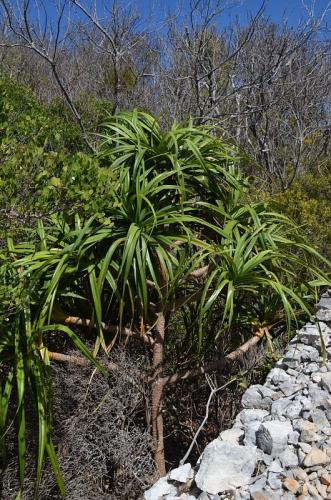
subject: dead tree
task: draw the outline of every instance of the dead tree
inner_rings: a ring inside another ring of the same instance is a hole
[[[120,109],[128,109],[134,104],[138,106],[142,104],[145,82],[148,86],[149,79],[154,75],[153,66],[158,58],[157,51],[151,42],[148,31],[140,29],[141,16],[131,8],[124,7],[118,2],[92,2],[85,2],[81,0],[70,0],[71,4],[75,7],[81,19],[76,30],[80,32],[81,38],[94,52],[94,62],[98,63],[99,73],[98,77],[102,95],[112,101],[112,115]],[[141,97],[139,101],[136,94]]]
[[[163,105],[171,119],[182,120],[192,116],[197,123],[211,123],[221,127],[225,136],[234,141],[253,159],[254,170],[247,170],[248,174],[258,175],[268,188],[286,190],[296,178],[327,155],[330,142],[330,43],[328,37],[319,35],[325,27],[326,8],[316,17],[311,10],[295,29],[289,28],[285,21],[280,27],[263,17],[264,4],[246,26],[232,25],[226,30],[219,30],[218,18],[222,13],[222,5],[216,1],[202,2],[198,0],[191,0],[188,18],[180,24],[174,19],[170,19],[168,39],[165,48],[167,59],[160,80],[164,98]]]
[[[167,63],[168,70],[164,74],[165,95],[172,93],[176,108],[169,112],[176,118],[184,119],[191,115],[197,123],[205,123],[221,115],[223,99],[229,95],[231,84],[231,68],[235,59],[239,53],[249,41],[255,30],[257,22],[263,13],[264,1],[252,20],[245,34],[238,45],[231,44],[231,33],[229,29],[221,31],[219,27],[220,19],[226,9],[225,3],[218,0],[209,0],[205,2],[198,0],[191,0],[189,11],[184,21],[178,22],[176,18],[170,18],[167,43],[168,58]]]
[[[17,48],[32,51],[44,61],[50,69],[52,75],[81,130],[85,142],[90,150],[94,151],[94,147],[89,138],[79,112],[70,93],[64,77],[59,70],[59,61],[61,54],[70,49],[67,46],[68,35],[71,28],[71,13],[69,0],[59,0],[54,3],[55,15],[50,16],[47,10],[46,3],[42,0],[24,0],[23,2],[11,0],[0,0],[0,13],[2,22],[4,26],[4,32],[0,46],[10,48]]]
[[[274,24],[262,19],[258,28],[251,39],[239,53],[232,71],[232,98],[226,103],[225,114],[228,132],[255,161],[255,165],[261,166],[259,172],[270,187],[284,190],[289,187],[297,176],[309,170],[310,166],[316,164],[329,148],[331,117],[329,112],[330,92],[330,42],[317,38],[313,24],[307,24],[294,31],[285,26],[280,29]],[[244,36],[239,28],[238,37]]]

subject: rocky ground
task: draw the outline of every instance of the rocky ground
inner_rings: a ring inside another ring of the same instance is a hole
[[[319,323],[307,323],[289,344],[284,356],[270,372],[264,385],[252,385],[245,393],[242,399],[243,410],[239,413],[232,428],[224,431],[206,447],[195,468],[187,463],[169,473],[145,493],[145,500],[214,500],[223,499],[258,500],[331,499],[331,289],[322,296],[317,308],[316,317]]]

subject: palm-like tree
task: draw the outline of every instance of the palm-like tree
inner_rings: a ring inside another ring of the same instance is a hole
[[[172,315],[189,304],[195,303],[197,334],[192,341],[198,355],[195,360],[203,360],[203,351],[212,343],[216,344],[223,333],[230,331],[235,317],[254,325],[254,315],[247,313],[247,307],[256,297],[267,296],[278,305],[274,315],[290,323],[298,310],[309,311],[308,306],[294,287],[296,266],[304,267],[313,280],[306,287],[313,287],[328,281],[313,263],[320,258],[314,249],[305,244],[293,223],[282,215],[270,212],[264,204],[246,205],[243,200],[244,183],[234,169],[239,160],[232,149],[210,133],[208,128],[176,125],[168,132],[162,132],[156,121],[149,115],[134,112],[121,114],[105,123],[99,156],[102,165],[107,167],[114,178],[114,186],[108,209],[102,223],[93,217],[86,221],[63,216],[55,218],[52,224],[39,224],[37,237],[33,243],[17,245],[10,243],[1,268],[2,319],[0,341],[0,363],[8,368],[6,381],[0,396],[2,410],[0,422],[0,438],[5,428],[11,388],[16,382],[18,397],[19,444],[21,487],[24,479],[25,426],[24,393],[28,383],[33,387],[39,418],[38,482],[41,477],[43,458],[46,451],[50,457],[61,491],[63,486],[50,434],[46,369],[51,360],[62,354],[49,352],[47,348],[47,332],[60,329],[68,335],[81,353],[104,373],[106,369],[97,362],[98,349],[103,348],[107,353],[115,341],[121,338],[133,338],[144,343],[151,351],[151,367],[148,377],[151,388],[152,427],[155,444],[155,458],[160,474],[165,472],[162,405],[164,386],[181,379],[181,373],[165,374],[166,345],[169,341],[168,328]],[[72,323],[96,329],[95,351],[91,354],[71,327]],[[205,326],[211,316],[218,316],[218,326],[212,334]]]

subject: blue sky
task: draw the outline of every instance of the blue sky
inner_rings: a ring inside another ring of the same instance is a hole
[[[167,13],[171,13],[178,12],[178,5],[182,5],[182,13],[186,12],[190,0],[122,0],[122,5],[133,7],[145,17],[150,13],[152,14],[153,24],[161,21]],[[305,16],[305,10],[303,6],[303,0],[267,0],[266,5],[265,14],[277,23],[281,23],[284,18],[287,19],[289,25],[296,26],[302,17]],[[246,21],[248,16],[257,12],[262,3],[262,0],[230,0],[235,6],[225,12],[219,19],[221,26],[226,26],[234,19],[238,17],[243,24]],[[315,13],[318,14],[326,8],[330,0],[315,0]],[[45,0],[46,5],[49,7],[49,12],[52,13],[54,4],[54,0]],[[327,17],[329,24],[331,24],[331,8]],[[94,0],[85,0],[85,5],[92,4]],[[314,0],[304,0],[309,6]],[[106,0],[106,2],[111,2],[111,0]]]
[[[302,0],[269,0],[266,4],[265,14],[277,23],[281,22],[285,17],[289,24],[293,26],[297,25],[301,18],[305,16],[305,11]],[[175,12],[180,2],[183,6],[183,10],[189,4],[189,0],[182,0],[181,2],[177,0],[138,0],[128,3],[145,13],[153,11],[155,18],[162,18],[165,12]],[[237,5],[224,14],[223,19],[219,19],[221,23],[227,24],[229,19],[238,17],[244,23],[249,15],[257,12],[261,6],[262,0],[242,0],[236,2]],[[314,10],[317,15],[326,8],[330,0],[315,0],[315,6]],[[328,15],[329,22],[331,22],[331,9]],[[309,5],[313,2],[310,0],[304,2]]]
[[[297,24],[301,17],[305,15],[305,11],[303,7],[303,2],[300,0],[270,0],[267,5],[266,10],[266,14],[272,18],[275,22],[281,22],[284,16],[286,17],[291,25]],[[249,10],[256,12],[261,4],[261,2],[256,0],[247,0],[242,2],[242,6],[236,9],[243,12]],[[327,7],[329,0],[317,0],[315,3],[315,12],[319,13]],[[308,0],[307,4],[310,4]],[[330,12],[329,14],[329,20],[330,18]]]

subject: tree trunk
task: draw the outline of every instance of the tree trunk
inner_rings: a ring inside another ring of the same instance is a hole
[[[152,434],[154,443],[154,458],[160,476],[164,476],[166,474],[164,450],[163,421],[162,408],[164,383],[162,376],[162,372],[165,326],[165,318],[163,312],[158,313],[158,317],[155,330],[156,334],[155,343],[153,347],[153,360],[154,380],[152,384],[151,395]]]

